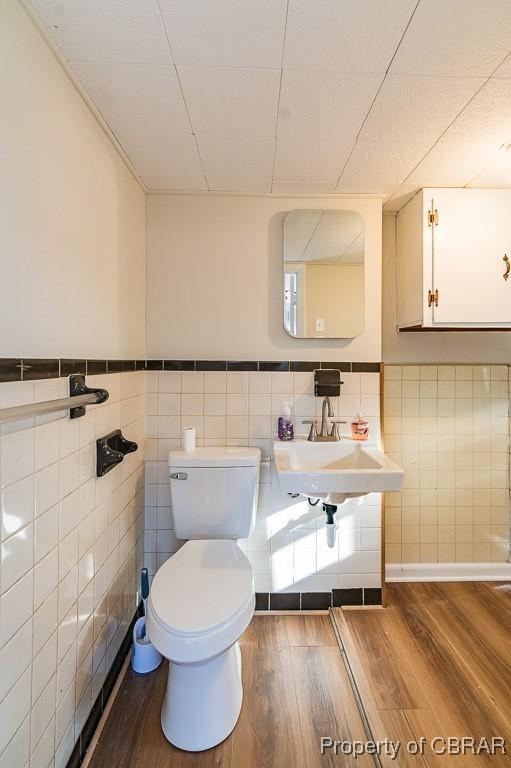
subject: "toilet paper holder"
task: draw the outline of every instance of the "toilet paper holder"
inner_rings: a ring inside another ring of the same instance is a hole
[[[122,434],[121,430],[117,429],[106,435],[100,438],[96,441],[97,451],[97,464],[96,471],[97,477],[102,477],[110,471],[123,460],[125,455],[138,450],[138,443],[127,440]]]

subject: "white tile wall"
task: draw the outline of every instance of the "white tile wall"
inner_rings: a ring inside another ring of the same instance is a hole
[[[87,378],[88,385],[106,387],[111,397],[104,405],[88,407],[86,417],[71,421],[65,413],[4,425],[0,432],[1,555],[0,571],[0,768],[63,768],[68,759],[134,613],[143,554],[144,446],[145,373],[139,372]],[[95,439],[119,426],[127,437],[139,442],[139,450],[103,478],[95,478]],[[43,381],[0,384],[0,407],[67,396],[67,378]]]
[[[509,477],[509,367],[498,365],[417,365],[405,366],[387,365],[384,370],[384,419],[385,449],[405,470],[405,480],[401,493],[387,494],[385,500],[386,562],[472,562],[507,561],[510,556]]]
[[[380,495],[374,494],[352,500],[339,508],[337,542],[333,549],[327,548],[323,514],[320,507],[310,507],[306,499],[293,499],[280,492],[273,464],[268,461],[283,401],[291,401],[296,435],[307,435],[307,427],[301,425],[301,420],[321,415],[321,399],[313,396],[313,373],[219,372],[147,372],[146,412],[147,416],[146,467],[145,560],[151,574],[181,545],[174,535],[168,483],[167,455],[171,448],[180,448],[182,427],[196,426],[199,445],[248,445],[261,447],[265,461],[262,466],[257,524],[250,538],[239,543],[253,564],[257,591],[328,591],[334,588],[380,586]],[[335,414],[348,422],[343,431],[349,434],[351,419],[360,408],[369,419],[372,437],[378,442],[380,433],[379,404],[379,374],[342,373],[344,384],[340,398],[334,400]]]

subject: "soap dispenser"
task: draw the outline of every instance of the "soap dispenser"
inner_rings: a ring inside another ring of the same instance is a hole
[[[278,438],[282,441],[288,441],[294,439],[294,427],[291,418],[291,408],[290,403],[287,401],[283,403],[282,414],[278,420]]]
[[[362,414],[359,411],[356,416],[353,420],[351,424],[352,438],[358,441],[364,441],[368,439],[369,433],[369,424],[367,420],[363,418]]]

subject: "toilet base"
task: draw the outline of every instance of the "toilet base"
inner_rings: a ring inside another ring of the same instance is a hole
[[[170,662],[167,687],[162,709],[161,722],[164,735],[174,746],[187,751],[203,751],[220,743],[229,735],[235,726],[240,714],[243,694],[241,672],[241,653],[238,641],[237,642],[225,652],[201,664],[180,665]]]

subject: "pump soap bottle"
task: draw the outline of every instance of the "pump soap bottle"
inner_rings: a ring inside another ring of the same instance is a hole
[[[286,401],[283,403],[282,414],[278,420],[278,438],[282,441],[288,441],[294,439],[294,427],[291,418],[291,410],[290,403]]]

